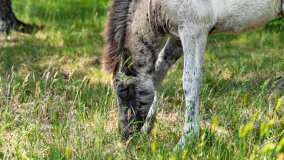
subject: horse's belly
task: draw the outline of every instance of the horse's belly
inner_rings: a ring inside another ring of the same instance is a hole
[[[248,32],[256,29],[266,24],[275,18],[276,17],[274,17],[263,19],[262,20],[260,16],[258,19],[258,20],[253,19],[244,21],[243,19],[241,20],[229,20],[225,22],[217,24],[213,32],[216,33],[222,32],[231,33],[237,33]],[[245,20],[245,17],[244,18]]]

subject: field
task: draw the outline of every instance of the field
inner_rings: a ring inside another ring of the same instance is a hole
[[[29,35],[14,32],[5,39],[0,39],[0,159],[173,159],[273,159],[284,160],[284,154],[284,47],[284,30],[274,30],[262,28],[254,32],[240,35],[218,35],[210,37],[205,57],[202,93],[201,92],[200,113],[201,133],[195,140],[191,147],[181,152],[173,152],[173,148],[180,138],[183,124],[185,106],[182,85],[182,59],[175,64],[164,82],[160,92],[159,112],[155,127],[150,135],[135,134],[129,141],[125,140],[119,136],[117,124],[117,109],[116,96],[111,87],[111,76],[101,70],[100,59],[104,43],[102,36],[107,11],[109,7],[109,1],[96,0],[12,0],[14,9],[18,18],[26,22],[38,24],[44,26],[39,32]]]

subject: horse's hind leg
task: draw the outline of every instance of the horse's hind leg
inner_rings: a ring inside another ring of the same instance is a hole
[[[148,134],[151,130],[153,126],[153,122],[156,116],[158,105],[157,106],[158,100],[158,93],[161,82],[162,82],[171,66],[180,58],[182,54],[182,50],[180,41],[172,38],[169,38],[166,44],[159,55],[155,65],[155,73],[154,77],[155,89],[155,96],[154,101],[149,111],[143,127],[141,130],[143,133]]]
[[[180,37],[184,53],[184,66],[183,81],[183,85],[186,103],[185,123],[184,124],[182,136],[177,146],[178,147],[184,147],[192,141],[194,137],[199,134],[199,96],[202,85],[202,69],[204,53],[205,51],[208,34],[207,30],[201,27],[200,28],[196,27],[191,27],[193,26],[184,26],[179,32]]]

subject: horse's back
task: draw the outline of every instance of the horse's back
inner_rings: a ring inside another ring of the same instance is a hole
[[[250,31],[258,28],[266,24],[277,17],[282,12],[282,0],[197,0],[187,0],[183,1],[175,0],[170,0],[166,1],[162,1],[162,5],[165,9],[165,12],[168,17],[170,17],[173,26],[177,26],[183,23],[192,23],[201,27],[213,27],[214,29],[212,33],[226,32],[227,33],[238,33]],[[177,34],[177,27],[169,29],[175,34]]]

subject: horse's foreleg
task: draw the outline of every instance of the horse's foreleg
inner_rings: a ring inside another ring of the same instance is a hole
[[[182,146],[183,148],[191,142],[193,138],[199,134],[199,96],[202,85],[202,69],[203,59],[207,41],[208,33],[206,29],[202,30],[202,28],[197,28],[195,29],[191,26],[182,28],[179,33],[182,44],[184,55],[184,64],[183,81],[183,85],[186,103],[185,123],[184,124],[182,136],[177,146],[178,147]]]
[[[159,55],[159,56],[156,62],[155,67],[154,81],[155,85],[155,94],[154,101],[149,111],[146,119],[144,125],[141,130],[144,134],[148,134],[151,130],[153,126],[153,122],[156,116],[158,105],[158,93],[161,82],[162,82],[171,66],[180,58],[182,54],[182,50],[180,41],[175,39],[169,38],[166,44]]]
[[[157,89],[158,90],[168,71],[175,62],[181,57],[183,52],[182,51],[181,44],[180,40],[172,39],[174,38],[169,38],[165,46],[162,50],[156,62],[155,68],[155,72],[154,79],[155,85]]]

